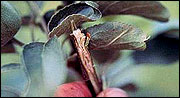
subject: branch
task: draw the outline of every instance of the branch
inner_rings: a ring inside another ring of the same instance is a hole
[[[90,80],[96,94],[98,94],[101,90],[100,80],[98,79],[93,63],[91,56],[88,50],[85,46],[86,41],[86,37],[83,32],[82,34],[80,29],[76,29],[78,30],[73,30],[73,34],[72,32],[71,36],[73,39],[75,46],[77,50],[78,57],[80,58],[82,66],[84,67],[84,71],[87,73],[89,80]]]
[[[36,3],[33,2],[35,1],[27,1],[27,3],[29,6],[32,12],[34,20],[35,19],[40,19],[39,22],[42,27],[43,31],[47,33],[48,33],[48,32],[45,21],[41,15],[40,14],[41,10],[40,9]]]

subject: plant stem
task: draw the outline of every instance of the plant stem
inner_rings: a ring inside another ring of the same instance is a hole
[[[48,32],[45,21],[41,15],[40,14],[41,10],[40,9],[36,3],[33,2],[35,1],[27,1],[27,3],[29,6],[32,12],[34,19],[35,20],[36,19],[40,19],[40,21],[39,22],[42,27],[43,31],[47,33],[48,35]]]
[[[87,73],[89,80],[90,80],[96,94],[98,94],[101,90],[100,80],[98,79],[97,74],[95,70],[91,56],[87,48],[86,46],[85,48],[86,37],[83,32],[82,34],[80,29],[76,29],[78,30],[74,30],[72,34],[71,35],[71,36],[73,39],[75,46],[77,50],[78,57],[80,58],[82,66],[85,68],[81,70],[83,70]]]

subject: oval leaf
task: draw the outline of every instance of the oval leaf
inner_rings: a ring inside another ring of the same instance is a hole
[[[100,10],[104,16],[111,15],[121,14],[125,14],[129,15],[128,14],[141,16],[147,18],[154,20],[163,22],[167,22],[169,20],[170,14],[168,10],[159,2],[155,1],[98,1],[95,3],[99,4],[99,8],[97,9],[101,9]]]
[[[13,37],[18,31],[21,25],[21,19],[19,15],[15,9],[6,1],[2,1],[1,4],[1,47],[5,45],[8,41],[12,39]]]
[[[28,96],[32,97],[43,96],[44,92],[45,92],[43,88],[44,87],[43,84],[42,79],[43,81],[42,74],[42,60],[41,56],[43,48],[44,43],[34,42],[36,43],[31,43],[25,46],[23,50],[23,62],[25,65],[29,74],[31,79],[31,83],[29,91],[27,95]]]
[[[116,22],[108,22],[106,23],[105,23],[93,26],[86,29],[86,31],[90,33],[91,35],[91,39],[89,45],[90,49],[95,50],[99,50],[114,49],[118,49],[122,50],[125,49],[129,49],[144,50],[146,47],[145,40],[146,42],[147,38],[146,34],[142,32],[139,28],[134,27],[134,26],[122,23]]]
[[[28,89],[30,80],[29,79],[28,74],[25,69],[24,67],[19,64],[8,64],[1,67],[1,86],[3,86],[3,88],[1,88],[1,92],[2,96],[0,97],[5,96],[3,97],[14,96],[25,96]],[[3,95],[2,93],[3,91]]]
[[[42,63],[43,67],[42,65],[43,74],[44,86],[47,91],[47,92],[49,96],[53,96],[57,86],[58,86],[66,81],[67,74],[66,61],[64,58],[63,52],[61,47],[60,47],[61,45],[58,40],[56,36],[54,37],[47,42],[44,46],[44,48],[42,54]]]
[[[63,57],[64,56],[60,47],[60,43],[58,42],[57,37],[53,37],[53,38],[49,40],[46,44],[37,42],[29,44],[24,47],[23,54],[24,63],[26,66],[31,78],[31,86],[29,91],[30,91],[27,96],[41,97],[42,96],[53,96],[55,90],[57,86],[65,82],[67,74],[66,67],[66,62]]]
[[[99,10],[96,8],[87,3],[75,3],[77,4],[72,4],[60,10],[54,14],[51,18],[50,22],[48,24],[48,28],[50,32],[49,35],[50,38],[54,36],[55,35],[59,37],[61,34],[65,33],[69,33],[73,32],[71,30],[71,21],[73,20],[75,24],[79,27],[82,23],[89,21],[93,21],[98,19],[101,18],[101,14]]]

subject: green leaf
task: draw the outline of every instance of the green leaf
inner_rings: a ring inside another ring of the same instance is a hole
[[[76,81],[82,80],[82,78],[78,72],[71,68],[68,68],[68,74],[67,78],[66,83],[68,83]]]
[[[20,97],[20,92],[18,92],[18,90],[14,88],[6,86],[2,86],[1,84],[1,97]]]
[[[43,96],[43,95],[45,91],[44,90],[43,82],[42,71],[42,58],[41,56],[43,48],[44,43],[34,42],[36,43],[31,43],[25,46],[23,52],[23,62],[26,67],[31,79],[31,83],[29,91],[27,95],[27,96],[34,97],[39,96]]]
[[[24,47],[23,54],[24,63],[26,66],[31,78],[31,87],[29,91],[28,96],[32,96],[36,97],[40,96],[53,96],[55,90],[57,86],[65,82],[67,74],[66,63],[63,56],[62,48],[60,47],[61,43],[60,44],[57,38],[58,37],[54,37],[51,39],[46,43],[40,43],[38,42],[29,44]]]
[[[74,22],[77,26],[77,27],[81,26],[82,23],[89,21],[93,21],[98,19],[101,18],[101,12],[96,8],[92,6],[89,5],[91,4],[83,3],[75,3],[77,4],[72,4],[68,6],[67,6],[64,8],[55,13],[51,18],[51,19],[48,24],[48,28],[50,32],[49,35],[50,38],[54,36],[55,35],[59,37],[61,34],[66,33],[71,33],[72,31],[71,27],[71,23],[72,19]]]
[[[151,37],[152,35],[151,39],[154,38],[159,35],[163,33],[168,33],[166,34],[170,36],[168,37],[179,39],[179,19],[176,19],[172,20],[165,24],[161,23],[154,23],[153,25],[153,29],[152,34]]]
[[[154,20],[163,22],[167,22],[169,20],[170,14],[168,10],[159,2],[155,1],[98,1],[95,3],[99,4],[99,8],[97,9],[101,9],[100,10],[104,16],[111,15],[121,14],[130,15],[128,14],[132,15],[136,15],[140,16]]]
[[[132,77],[127,74],[127,76],[125,73],[126,71],[131,69],[132,67],[133,69],[133,60],[131,58],[127,58],[125,59],[117,60],[117,62],[115,62],[107,69],[105,77],[106,77],[107,83],[109,87],[119,87],[124,85],[130,83],[134,82]]]
[[[1,47],[5,45],[8,41],[12,39],[13,37],[18,31],[21,25],[21,19],[19,15],[12,5],[11,5],[6,1],[2,1],[1,4]]]
[[[130,83],[137,84],[135,83],[137,82],[133,81],[133,77],[130,76],[128,72],[128,75],[126,72],[136,66],[133,66],[134,62],[131,56],[131,52],[129,51],[121,51],[121,56],[115,61],[111,63],[107,63],[102,66],[100,66],[101,72],[101,76],[103,84],[103,89],[110,88],[119,87],[123,87],[128,84],[132,84]]]
[[[100,6],[98,4],[92,1],[81,1],[81,3],[85,3],[93,7],[98,8]]]
[[[1,67],[1,87],[2,85],[1,91],[1,95],[2,93],[1,98],[2,96],[6,97],[11,96],[11,97],[20,96],[25,96],[29,87],[29,84],[30,80],[28,74],[25,69],[25,67],[19,64],[13,63],[9,64],[8,64]]]
[[[115,22],[108,22],[106,23],[105,23],[93,26],[86,29],[86,31],[90,33],[91,35],[91,39],[89,44],[89,48],[93,50],[98,50],[121,49],[119,50],[127,49],[144,50],[146,47],[145,40],[146,42],[147,38],[146,34],[142,32],[139,28],[135,27],[134,26],[123,23]]]
[[[66,60],[64,58],[63,52],[61,46],[60,48],[61,44],[59,42],[57,37],[56,36],[54,37],[47,42],[44,46],[44,48],[42,54],[42,59],[43,63],[42,64],[43,74],[44,86],[47,91],[47,92],[49,96],[53,96],[57,86],[65,82],[66,80],[67,75]]]
[[[169,34],[174,33],[173,31],[168,31],[168,32],[160,34],[147,42],[147,46],[148,46],[145,51],[134,51],[132,55],[134,60],[135,60],[136,64],[160,64],[168,66],[169,65],[179,60],[179,39],[176,39],[178,38],[172,36],[172,35]]]

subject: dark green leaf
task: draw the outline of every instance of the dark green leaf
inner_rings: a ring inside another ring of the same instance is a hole
[[[74,21],[77,26],[77,27],[81,26],[82,23],[89,21],[93,21],[98,19],[101,18],[101,14],[100,11],[92,6],[89,5],[91,4],[83,3],[75,3],[77,4],[72,4],[60,10],[53,15],[48,25],[48,28],[50,32],[49,37],[53,37],[55,35],[59,37],[61,34],[66,33],[70,33],[72,32],[71,25],[72,24],[70,24],[72,20]]]
[[[141,16],[147,18],[159,21],[166,22],[169,20],[170,14],[168,10],[159,2],[155,1],[98,1],[95,3],[99,4],[99,8],[103,15],[105,16],[109,15],[124,14],[128,15],[128,14]]]
[[[18,31],[21,25],[21,19],[19,15],[16,10],[15,10],[13,6],[12,6],[6,1],[2,1],[1,4],[1,47],[5,45],[8,41],[12,39],[13,37]]]
[[[20,65],[21,64],[8,64],[1,67],[1,86],[4,86],[1,88],[1,92],[2,96],[6,97],[11,96],[25,96],[27,91],[29,87],[29,84],[30,80],[28,74],[25,69],[25,67]]]
[[[63,5],[65,6],[73,3],[76,1],[71,0],[73,1],[70,1],[66,0],[68,1],[63,1]]]
[[[91,35],[91,39],[89,45],[90,49],[95,50],[101,50],[114,49],[118,49],[122,50],[125,49],[129,49],[144,50],[146,47],[145,40],[146,42],[147,38],[146,34],[142,32],[139,28],[134,27],[134,26],[122,23],[116,22],[108,22],[106,23],[105,23],[93,26],[86,29],[86,31],[90,33]]]
[[[134,51],[134,53],[132,55],[134,59],[137,64],[153,64],[155,65],[160,64],[165,65],[167,66],[172,64],[173,63],[178,61],[179,59],[179,39],[178,39],[171,37],[167,37],[169,36],[167,32],[166,34],[164,31],[164,33],[157,36],[153,39],[147,42],[147,46],[146,50],[142,52],[143,51]],[[170,34],[175,32],[169,32]]]
[[[91,54],[93,58],[98,62],[96,63],[102,64],[107,63],[111,63],[118,59],[120,56],[120,51],[118,50],[112,50],[114,51],[110,50],[95,50],[91,51]]]
[[[156,65],[159,64],[166,65],[166,66],[170,65],[178,60],[179,60],[179,45],[178,47],[179,39],[179,20],[173,20],[165,24],[161,23],[154,23],[153,26],[153,33],[151,38],[152,39],[147,42],[147,46],[146,50],[142,52],[140,51],[134,51],[134,53],[132,55],[134,59],[137,64],[152,64]]]

